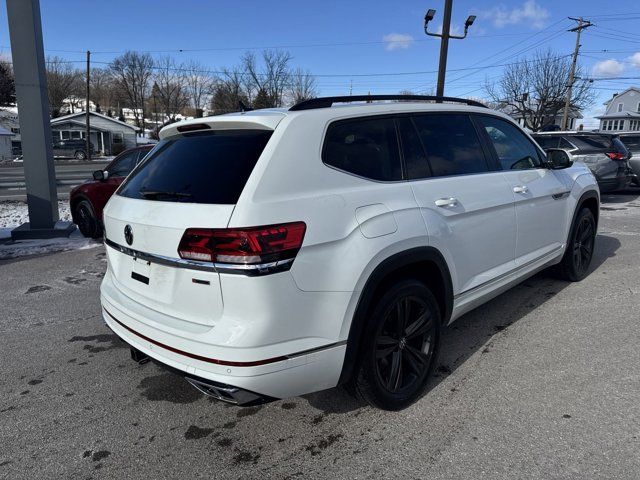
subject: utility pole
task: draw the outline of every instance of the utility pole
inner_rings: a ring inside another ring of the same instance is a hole
[[[572,94],[572,90],[575,79],[575,70],[580,47],[580,39],[582,30],[593,25],[590,21],[584,20],[582,17],[578,18],[569,17],[570,19],[578,22],[578,26],[571,29],[569,31],[577,33],[575,46],[573,54],[572,62],[569,74],[567,94],[565,101],[564,111],[561,126],[561,130],[564,131],[567,129],[568,117],[571,104]]]
[[[468,16],[464,28],[464,33],[462,36],[450,35],[451,27],[452,4],[453,0],[445,0],[444,18],[442,28],[442,33],[434,33],[427,31],[428,23],[434,18],[436,11],[433,9],[429,9],[426,14],[424,20],[424,30],[427,35],[432,36],[440,37],[441,41],[439,63],[436,95],[440,97],[444,96],[444,87],[445,81],[449,39],[465,39],[469,28],[474,22],[477,16],[473,15]]]
[[[85,110],[86,130],[85,134],[86,146],[87,159],[91,161],[91,153],[90,130],[90,65],[90,55],[91,51],[87,50],[86,55],[86,87]]]

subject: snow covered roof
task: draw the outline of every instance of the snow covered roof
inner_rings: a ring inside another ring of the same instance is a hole
[[[132,129],[135,131],[140,130],[136,127],[121,121],[115,118],[110,117],[96,112],[90,111],[90,115],[99,117],[113,122],[127,127]],[[86,114],[84,110],[79,112],[70,114],[59,117],[52,119],[51,124],[53,125],[62,121],[74,118],[80,116],[84,117]]]

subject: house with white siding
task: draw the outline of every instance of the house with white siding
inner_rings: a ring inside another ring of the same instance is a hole
[[[601,116],[595,117],[600,120],[600,131],[615,132],[619,133],[624,132],[633,132],[640,131],[640,88],[634,87],[630,87],[621,93],[617,94],[604,103],[606,107],[605,113]]]
[[[137,127],[102,114],[90,111],[90,140],[96,152],[106,155],[116,155],[124,150],[137,145]],[[53,139],[65,140],[70,139],[84,139],[86,131],[85,111],[83,111],[51,119],[51,126]]]

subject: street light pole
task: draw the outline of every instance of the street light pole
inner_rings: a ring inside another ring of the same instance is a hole
[[[451,27],[452,4],[453,0],[445,0],[445,6],[442,30],[441,34],[428,32],[428,23],[432,20],[435,15],[436,11],[432,9],[427,10],[424,20],[424,30],[427,35],[432,36],[440,37],[441,41],[439,62],[437,86],[436,95],[440,97],[444,96],[444,89],[448,51],[449,39],[462,39],[466,38],[469,27],[474,23],[476,16],[472,15],[468,16],[464,28],[464,33],[462,36],[450,35]]]

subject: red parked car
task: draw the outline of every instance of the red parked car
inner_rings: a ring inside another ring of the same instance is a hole
[[[108,164],[104,170],[98,170],[92,173],[94,180],[88,181],[73,188],[70,193],[70,205],[73,220],[85,237],[98,238],[102,235],[102,219],[103,209],[109,199],[125,178],[155,145],[144,145],[124,151]]]

